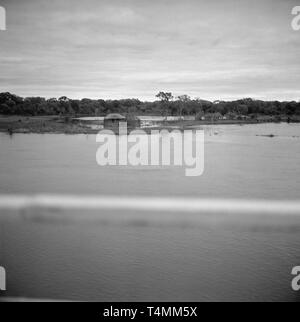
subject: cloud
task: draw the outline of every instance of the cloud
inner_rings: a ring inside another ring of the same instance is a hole
[[[266,0],[250,2],[245,0],[210,1],[198,0],[181,1],[175,0],[148,1],[142,0],[91,0],[84,2],[77,0],[54,1],[38,0],[4,1],[8,15],[8,30],[0,35],[1,46],[0,50],[1,88],[21,95],[58,96],[64,94],[70,97],[101,97],[108,98],[137,97],[143,99],[154,99],[157,90],[172,90],[175,95],[184,93],[209,99],[220,99],[228,97],[258,96],[268,98],[299,99],[298,85],[300,81],[300,63],[299,59],[300,43],[299,33],[294,32],[290,27],[290,9],[298,1]]]

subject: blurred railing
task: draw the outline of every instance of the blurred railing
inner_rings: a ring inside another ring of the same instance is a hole
[[[290,286],[292,266],[300,265],[300,201],[245,200],[183,198],[92,196],[45,195],[26,196],[22,195],[0,195],[0,265],[6,266],[9,278],[6,298],[47,298],[75,300],[126,301],[157,301],[243,300],[300,300]]]

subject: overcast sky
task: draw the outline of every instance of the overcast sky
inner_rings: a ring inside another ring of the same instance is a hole
[[[263,99],[300,100],[300,31],[293,31],[291,27],[291,9],[300,2],[296,0],[130,0],[0,0],[0,4],[7,9],[7,31],[0,31],[0,91],[8,91],[23,96],[34,96],[57,97],[65,95],[71,98],[137,98],[145,100],[154,100],[158,91],[170,91],[175,95],[185,94],[211,100],[250,97]]]

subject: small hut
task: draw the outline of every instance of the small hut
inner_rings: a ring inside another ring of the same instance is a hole
[[[119,133],[119,129],[121,125],[122,127],[126,121],[126,118],[120,114],[115,113],[113,114],[108,114],[104,119],[104,128],[107,129],[114,131],[115,133]]]
[[[140,127],[141,121],[140,123],[140,119],[133,115],[127,115],[126,117],[120,114],[114,113],[112,114],[108,114],[104,119],[104,128],[107,129],[112,130],[114,133],[119,134],[130,131],[138,127]]]

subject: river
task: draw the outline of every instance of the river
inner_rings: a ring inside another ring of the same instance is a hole
[[[58,210],[53,210],[55,220],[42,220],[38,215],[26,220],[25,214],[19,221],[1,221],[1,261],[9,273],[7,296],[80,300],[123,301],[166,300],[170,301],[231,300],[299,300],[290,288],[292,266],[300,265],[300,234],[298,229],[258,229],[244,227],[232,228],[211,224],[201,227],[185,227],[148,224],[117,225],[106,223],[66,223],[57,216]],[[0,194],[57,194],[90,195],[184,197],[260,200],[300,200],[300,126],[296,124],[259,124],[255,125],[225,125],[203,126],[205,133],[205,165],[203,175],[196,177],[185,177],[183,168],[177,166],[159,167],[108,166],[102,167],[96,164],[96,151],[99,146],[94,135],[18,134],[11,136],[0,134]],[[141,216],[151,216],[151,212],[143,212]]]

